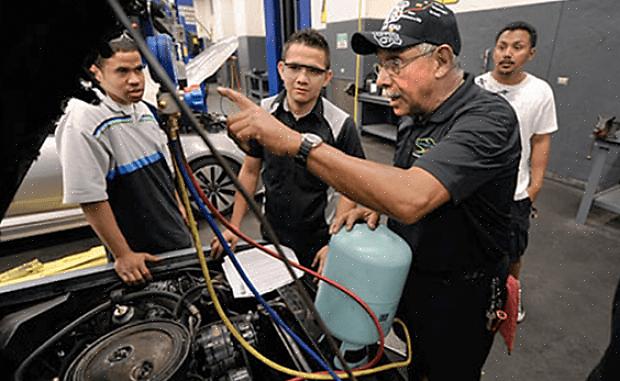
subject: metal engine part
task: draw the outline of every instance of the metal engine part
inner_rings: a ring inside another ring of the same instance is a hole
[[[116,305],[113,311],[112,316],[112,322],[116,325],[122,325],[126,324],[132,320],[135,314],[135,310],[134,307],[125,305]]]
[[[197,349],[204,363],[202,371],[211,377],[215,378],[224,374],[229,370],[245,366],[243,349],[238,345],[230,332],[223,322],[217,322],[204,327],[198,332],[195,338]],[[253,314],[246,314],[237,316],[231,320],[244,339],[254,346],[257,344],[257,334],[252,322],[258,318]]]
[[[243,368],[241,369],[237,369],[229,371],[226,375],[218,380],[219,381],[251,381],[252,379],[250,374],[247,369]]]
[[[64,381],[97,381],[101,380],[130,381],[165,381],[182,380],[185,375],[185,369],[191,344],[191,338],[189,332],[183,325],[171,320],[160,320],[141,322],[125,326],[111,332],[96,341],[77,356],[68,369],[64,377]]]

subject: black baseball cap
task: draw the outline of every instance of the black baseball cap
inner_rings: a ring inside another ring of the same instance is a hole
[[[435,45],[449,44],[456,55],[460,53],[461,45],[459,31],[454,13],[445,5],[436,1],[423,0],[421,1],[400,1],[394,6],[384,22],[380,31],[355,32],[352,37],[351,45],[354,52],[361,55],[375,54],[378,49],[401,49],[414,46],[421,43],[429,43]]]

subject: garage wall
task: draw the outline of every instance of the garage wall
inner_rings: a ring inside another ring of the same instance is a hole
[[[588,176],[591,163],[586,158],[591,142],[590,133],[599,114],[620,116],[620,105],[617,90],[620,80],[620,26],[615,20],[620,14],[620,2],[615,0],[461,0],[449,6],[457,12],[463,43],[461,58],[464,69],[475,74],[483,72],[483,57],[485,50],[492,48],[497,31],[509,21],[524,20],[533,24],[539,31],[538,55],[526,69],[549,82],[555,92],[560,130],[553,136],[549,175],[581,187]],[[195,0],[199,21],[211,22],[216,38],[235,34],[240,37],[239,62],[241,73],[252,68],[265,69],[264,17],[262,0]],[[328,97],[348,112],[353,113],[353,99],[343,92],[355,79],[356,59],[349,46],[351,34],[358,29],[358,12],[359,0],[326,0],[327,20],[321,20],[321,8],[324,0],[312,0],[312,26],[324,32],[332,50],[333,83],[326,91]],[[362,0],[362,30],[378,29],[394,1]],[[602,187],[606,187],[620,180],[620,159],[617,152],[611,152],[607,161]],[[370,72],[374,57],[362,57],[361,62],[361,79]],[[338,41],[346,33],[346,47],[338,48]],[[567,85],[557,84],[560,77],[567,79]],[[211,7],[213,11],[209,17],[206,10]]]
[[[533,24],[539,32],[538,55],[526,70],[550,83],[555,93],[560,131],[553,135],[548,175],[583,188],[589,174],[591,162],[586,159],[591,142],[590,133],[599,114],[620,116],[620,104],[618,91],[620,83],[620,28],[616,18],[620,15],[620,3],[616,0],[566,0],[562,1],[524,0],[462,0],[450,6],[457,14],[463,45],[461,59],[464,70],[477,74],[484,72],[483,57],[485,50],[493,47],[496,33],[506,23],[517,20],[524,20]],[[349,96],[343,95],[341,90],[355,78],[355,57],[350,50],[334,50],[338,33],[350,33],[357,30],[357,15],[351,15],[347,21],[340,18],[332,22],[328,20],[325,31],[333,51],[334,84],[328,93],[340,106],[352,113],[353,103]],[[370,30],[380,27],[383,19],[388,12],[380,6],[390,2],[370,2],[364,12],[363,29]],[[609,154],[601,187],[606,187],[618,183],[620,176],[620,159],[617,150]],[[372,58],[362,60],[362,77],[371,70]],[[569,79],[567,85],[557,84],[560,77]]]
[[[596,1],[580,0],[563,3],[556,41],[554,46],[553,59],[548,72],[549,81],[554,81],[561,76],[569,77],[569,86],[554,86],[559,115],[559,122],[562,129],[554,138],[554,151],[551,157],[550,168],[561,176],[585,181],[589,173],[591,162],[584,159],[589,150],[591,140],[589,136],[598,114],[615,115],[620,119],[620,64],[620,27],[616,19],[620,14],[620,3],[614,0]],[[620,159],[617,149],[608,155],[602,186],[606,187],[618,183],[620,176]]]
[[[460,24],[464,47],[463,62],[466,70],[477,73],[482,71],[482,54],[487,46],[492,48],[496,31],[507,22],[514,20],[525,20],[533,24],[539,32],[538,55],[526,69],[549,82],[554,90],[558,115],[559,131],[553,136],[549,170],[551,176],[582,187],[589,174],[591,162],[586,159],[591,141],[590,133],[599,114],[620,115],[620,104],[616,90],[620,84],[620,66],[611,63],[620,60],[620,27],[615,19],[620,13],[620,4],[615,0],[573,0],[569,1],[550,2],[507,8],[462,13],[457,15]],[[620,162],[616,151],[608,156],[602,187],[607,187],[618,182],[620,178]],[[568,78],[568,85],[559,85],[559,78]]]
[[[241,85],[244,86],[244,73],[253,69],[266,70],[265,39],[265,26],[263,0],[194,0],[197,18],[200,22],[199,32],[201,36],[209,36],[215,41],[232,36],[237,36],[239,40],[239,46],[237,52],[237,66],[240,76]],[[218,81],[223,84],[230,84],[230,73],[227,67],[221,69],[218,75]]]

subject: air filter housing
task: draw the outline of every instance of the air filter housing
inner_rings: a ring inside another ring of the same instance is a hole
[[[189,332],[184,326],[174,321],[166,320],[150,321],[124,326],[103,336],[88,347],[74,360],[64,377],[64,381],[101,381],[105,380],[124,381],[172,381],[185,379],[185,367],[191,343]]]

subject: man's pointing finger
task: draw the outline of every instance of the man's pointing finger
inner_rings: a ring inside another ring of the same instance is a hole
[[[251,100],[242,94],[229,88],[222,87],[218,87],[217,90],[220,95],[227,98],[238,106],[241,110],[245,110],[249,108],[258,107]]]

